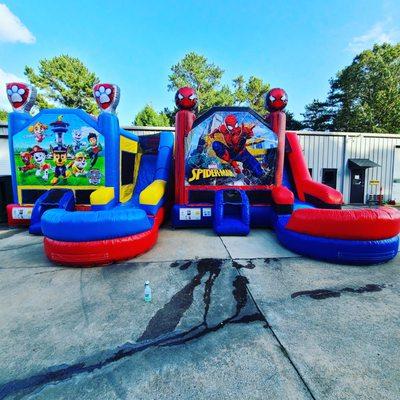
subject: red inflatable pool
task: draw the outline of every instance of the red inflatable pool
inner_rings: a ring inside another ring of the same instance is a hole
[[[55,240],[45,237],[44,242],[44,247],[46,255],[52,262],[64,265],[85,267],[89,267],[99,265],[105,265],[120,261],[123,261],[137,256],[147,251],[153,247],[157,240],[159,227],[164,218],[164,208],[160,208],[154,219],[152,228],[148,231],[133,235],[114,239],[78,242],[68,242]]]
[[[328,209],[297,209],[291,216],[285,228],[296,232],[316,236],[330,238],[354,240],[378,240],[391,238],[397,235],[400,230],[400,212],[393,208],[389,207],[381,207],[374,209],[346,209],[342,210]]]

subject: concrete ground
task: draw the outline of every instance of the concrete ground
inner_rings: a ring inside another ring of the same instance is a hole
[[[20,230],[0,230],[0,399],[296,399],[400,399],[400,284],[399,257],[387,264],[367,267],[343,266],[314,261],[298,256],[280,247],[271,231],[253,230],[248,238],[216,237],[211,230],[171,230],[164,228],[153,250],[131,261],[106,267],[87,269],[57,267],[49,263],[43,253],[42,239]],[[153,302],[143,302],[143,282],[149,279],[153,290]]]

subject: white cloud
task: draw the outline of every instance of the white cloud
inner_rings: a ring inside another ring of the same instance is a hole
[[[354,53],[359,53],[359,52],[371,47],[375,44],[389,43],[393,43],[397,41],[400,37],[400,32],[392,27],[389,19],[385,22],[380,22],[376,23],[364,34],[353,38],[348,45],[348,50]]]
[[[34,43],[37,40],[34,36],[15,14],[14,15],[6,5],[0,2],[0,42],[11,42],[13,43],[18,42],[30,44]]]
[[[11,106],[7,98],[6,91],[6,83],[18,81],[16,82],[24,82],[25,80],[26,79],[22,79],[15,75],[11,73],[7,72],[0,68],[0,109],[4,109],[7,111],[11,111]]]

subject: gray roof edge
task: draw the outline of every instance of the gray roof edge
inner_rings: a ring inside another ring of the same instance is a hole
[[[350,169],[350,165],[353,164],[359,168],[366,168],[381,167],[381,165],[369,159],[365,158],[349,158],[348,161],[349,165],[350,163],[349,167]]]
[[[345,136],[354,137],[364,137],[387,138],[400,139],[400,134],[375,133],[371,133],[365,132],[364,133],[358,132],[335,132],[313,131],[299,131],[289,130],[286,132],[291,132],[295,133],[299,135],[308,136],[334,136],[347,137]],[[140,126],[126,125],[122,125],[121,128],[130,131],[174,131],[174,127],[148,126]],[[8,124],[5,122],[0,122],[0,128],[7,128]]]

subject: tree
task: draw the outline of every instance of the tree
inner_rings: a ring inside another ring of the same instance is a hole
[[[8,113],[4,110],[0,109],[0,121],[2,122],[6,122],[7,120]]]
[[[381,45],[375,45],[372,50],[365,50],[355,57],[350,65],[341,70],[330,83],[330,90],[326,102],[314,102],[307,106],[304,116],[306,125],[319,127],[327,123],[328,129],[339,131],[389,133],[400,133],[400,44],[392,45],[386,43]]]
[[[174,126],[175,122],[175,116],[177,111],[176,106],[174,109],[170,109],[167,107],[165,107],[162,112],[162,114],[163,114],[167,117],[168,121],[168,126]]]
[[[135,117],[134,124],[140,126],[170,126],[170,121],[167,115],[163,112],[158,113],[151,105],[147,104]]]
[[[265,115],[268,111],[265,108],[265,96],[270,89],[270,85],[264,82],[259,78],[251,75],[247,82],[245,80],[241,75],[233,80],[234,92],[233,91],[234,99],[234,104],[240,106],[245,105],[250,107],[261,115]],[[287,129],[292,130],[298,130],[302,129],[302,123],[295,119],[293,113],[286,111],[287,123]]]
[[[230,105],[247,106],[251,107],[261,114],[265,114],[264,103],[264,94],[269,91],[270,85],[259,78],[251,75],[247,80],[241,75],[232,80],[232,86],[221,84],[224,72],[224,70],[214,64],[209,62],[204,56],[191,52],[184,56],[183,59],[171,67],[171,73],[169,76],[168,90],[175,91],[183,86],[188,86],[192,87],[196,90],[199,100],[199,110],[200,112],[214,106]],[[165,113],[171,117],[175,112],[166,109]]]
[[[303,129],[303,124],[294,117],[293,113],[287,110],[286,111],[286,129],[289,130],[299,130]]]
[[[221,84],[224,72],[221,68],[210,62],[204,56],[191,52],[183,57],[181,61],[171,67],[171,73],[169,76],[168,90],[174,91],[183,86],[188,86],[192,87],[196,90],[199,100],[199,111],[203,111],[214,106],[223,106],[227,105],[246,106],[250,107],[260,114],[265,116],[266,112],[264,105],[265,95],[270,89],[270,84],[255,76],[250,76],[247,80],[241,75],[233,79],[232,86]],[[287,123],[288,129],[298,130],[302,127],[301,123],[294,118],[292,113],[287,112]],[[168,117],[172,125],[173,123],[176,110],[170,110],[167,108],[163,111]]]
[[[247,82],[245,81],[244,77],[241,75],[233,80],[234,92],[233,91],[235,105],[246,105],[254,109],[254,110],[262,115],[266,112],[264,105],[265,101],[265,95],[270,89],[270,85],[259,78],[251,75]]]
[[[328,102],[322,102],[318,100],[314,99],[313,102],[305,107],[306,111],[302,115],[304,118],[302,122],[303,127],[313,131],[328,131],[333,129],[333,114],[329,106]]]
[[[350,131],[400,133],[400,42],[396,45],[384,44],[374,46],[372,50],[365,50],[353,59],[352,64],[340,71],[335,79],[331,81],[331,92],[328,97],[337,110],[334,120],[335,130]]]
[[[168,90],[175,91],[181,87],[186,86],[190,86],[196,90],[199,101],[199,111],[209,108],[216,105],[231,104],[233,100],[233,94],[227,85],[221,85],[221,81],[224,71],[213,63],[209,63],[206,57],[192,52],[185,55],[181,61],[171,67],[171,73],[168,78],[169,78]]]
[[[93,85],[99,82],[98,77],[92,72],[77,58],[71,57],[67,55],[62,55],[49,59],[43,59],[39,61],[38,73],[33,68],[26,66],[24,72],[31,83],[37,87],[39,92],[37,101],[39,108],[50,108],[56,106],[62,106],[74,108],[80,108],[92,114],[98,114],[98,109],[92,95],[92,89]]]

